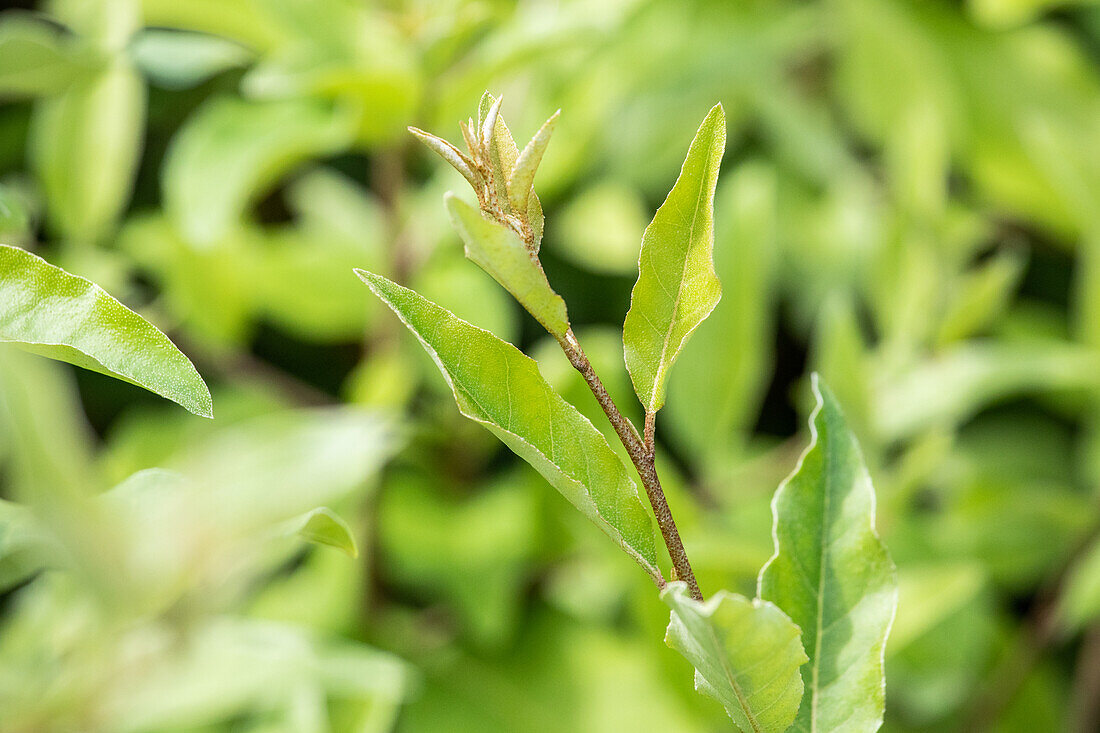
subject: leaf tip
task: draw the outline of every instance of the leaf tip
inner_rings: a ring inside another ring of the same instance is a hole
[[[215,418],[212,397],[208,387],[203,382],[205,389],[197,405],[187,406],[188,410],[197,416],[203,418],[212,420]]]
[[[493,137],[496,127],[496,123],[503,100],[503,95],[495,98],[484,119],[481,131],[481,138],[484,145],[489,145],[493,139]]]
[[[357,559],[359,555],[357,543],[353,532],[347,522],[334,512],[326,507],[320,507],[304,515],[296,532],[302,538],[315,544],[328,546],[339,550],[353,559]]]
[[[353,268],[354,273],[374,292],[378,293],[376,288],[382,278],[380,276],[365,270],[358,268]]]

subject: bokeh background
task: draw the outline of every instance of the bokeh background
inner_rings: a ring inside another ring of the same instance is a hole
[[[729,142],[717,197],[715,255],[725,297],[677,362],[659,424],[659,465],[702,589],[753,592],[755,574],[771,552],[769,498],[807,443],[808,373],[819,370],[839,397],[862,440],[878,493],[878,525],[899,567],[902,600],[887,652],[887,731],[1100,731],[1100,678],[1100,7],[1087,0],[599,0],[389,0],[64,0],[7,4],[0,14],[0,235],[98,283],[169,333],[212,385],[217,419],[207,422],[134,386],[0,347],[0,730],[5,733],[722,731],[730,725],[719,705],[692,692],[690,666],[661,642],[668,614],[645,575],[529,468],[457,411],[442,379],[414,340],[350,272],[356,266],[384,273],[535,355],[548,379],[603,429],[597,405],[555,347],[490,278],[465,259],[442,207],[442,193],[466,183],[403,132],[410,123],[454,139],[485,89],[504,94],[503,115],[524,140],[558,107],[562,116],[535,184],[548,215],[542,261],[613,396],[638,420],[619,341],[642,230],[674,180],[690,138],[709,106],[721,100],[729,118]],[[357,560],[288,536],[286,520],[323,503],[351,521],[363,552]]]

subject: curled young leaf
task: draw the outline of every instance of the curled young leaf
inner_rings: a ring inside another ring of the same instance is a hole
[[[548,144],[557,120],[560,114],[560,109],[548,119],[536,133],[518,157],[508,183],[508,189],[510,204],[513,211],[520,212],[528,211],[528,201],[533,192],[533,183],[535,174]]]
[[[778,489],[773,500],[775,554],[760,572],[759,596],[778,605],[801,627],[803,644],[810,657],[806,678],[806,694],[792,730],[825,733],[869,733],[881,727],[884,711],[884,649],[897,604],[897,580],[894,566],[874,528],[875,496],[858,444],[848,427],[835,399],[814,374],[813,385],[817,406],[811,418],[812,441],[795,472]]]
[[[358,558],[358,547],[353,533],[345,520],[331,510],[325,507],[320,507],[307,513],[293,522],[294,528],[294,533],[313,543],[330,546],[339,549],[352,558]]]
[[[632,293],[631,305],[625,321],[623,335],[626,361],[636,392],[648,413],[655,413],[664,403],[667,374],[688,336],[713,310],[720,298],[721,286],[713,265],[713,200],[726,139],[724,110],[720,104],[710,110],[691,144],[680,174],[673,188],[645,231],[639,258],[639,276]]]
[[[210,391],[192,364],[162,332],[88,280],[70,274],[21,249],[0,245],[0,342],[14,343],[27,351],[103,373],[145,388],[177,403],[199,416],[213,417]]]
[[[566,305],[560,296],[552,289],[540,264],[514,231],[485,217],[481,213],[449,192],[444,198],[454,226],[464,241],[466,255],[507,289],[540,324],[559,340],[563,339],[569,327]]]
[[[481,185],[480,176],[474,171],[472,163],[467,155],[463,153],[456,147],[447,141],[410,125],[407,129],[430,149],[435,152],[467,179],[476,192]]]
[[[632,556],[655,580],[659,579],[652,521],[622,463],[596,428],[547,384],[533,361],[509,343],[464,321],[412,291],[370,272],[355,271],[378,297],[390,307],[422,343],[447,380],[463,415],[485,426],[518,455],[532,465],[556,489]]]
[[[497,125],[497,121],[500,109],[503,99],[502,97],[493,98],[487,91],[483,96],[481,106],[485,111],[481,118],[480,131],[480,140],[483,147],[488,148],[492,145]],[[484,108],[487,101],[488,107]]]
[[[771,603],[721,591],[704,603],[691,599],[685,582],[670,582],[660,597],[672,610],[665,641],[669,646],[679,652],[695,666],[695,688],[720,702],[742,733],[782,733],[792,724],[803,693],[803,682],[798,668],[808,660],[799,639],[799,629],[781,610]]]

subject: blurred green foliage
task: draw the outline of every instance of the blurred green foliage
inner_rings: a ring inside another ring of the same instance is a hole
[[[744,0],[467,1],[461,0],[57,0],[0,14],[0,236],[96,283],[172,335],[212,387],[216,419],[207,422],[136,388],[2,347],[0,362],[0,731],[51,731],[719,731],[729,725],[721,705],[694,695],[689,664],[659,643],[668,615],[642,572],[539,477],[458,412],[434,365],[352,275],[353,266],[379,272],[537,356],[545,378],[590,418],[600,411],[575,372],[499,286],[464,259],[441,199],[466,183],[403,132],[409,124],[453,137],[485,88],[505,96],[510,127],[524,140],[558,107],[563,111],[536,180],[547,223],[541,259],[606,385],[621,406],[634,404],[616,332],[629,304],[642,228],[671,185],[698,119],[718,100],[729,115],[729,140],[716,200],[716,266],[725,297],[682,351],[661,417],[659,469],[702,588],[752,592],[756,572],[771,553],[769,497],[802,448],[808,372],[821,371],[857,430],[878,491],[878,526],[898,566],[902,598],[887,652],[887,731],[1096,731],[1100,656],[1100,207],[1100,9],[1088,0]],[[347,519],[361,557],[306,545],[294,534],[319,505]]]

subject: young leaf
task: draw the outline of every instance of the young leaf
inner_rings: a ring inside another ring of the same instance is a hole
[[[528,463],[645,568],[656,579],[658,575],[652,522],[624,466],[595,427],[546,383],[533,360],[508,343],[464,321],[412,291],[372,273],[355,270],[373,292],[390,307],[422,343],[450,384],[461,413],[485,427]]]
[[[464,242],[466,255],[506,288],[549,332],[560,340],[565,337],[569,324],[566,306],[562,299],[551,287],[539,262],[515,233],[506,227],[483,216],[480,211],[470,206],[449,192],[445,197],[445,202],[453,224]]]
[[[661,593],[661,598],[672,610],[665,641],[669,646],[679,652],[695,666],[695,688],[719,701],[742,733],[780,733],[788,728],[794,719],[803,695],[803,683],[798,667],[808,661],[799,638],[799,628],[773,603],[720,591],[703,604],[692,599],[684,582],[672,582]]]
[[[206,385],[189,360],[158,329],[124,306],[90,281],[70,274],[21,249],[0,245],[0,342],[15,343],[30,352],[67,362],[130,382],[176,402],[197,415],[212,418],[212,400]]]
[[[560,112],[559,109],[544,123],[518,157],[508,183],[509,200],[513,211],[519,212],[528,211],[529,197],[532,193],[534,177],[549,141]]]
[[[503,100],[502,97],[494,98],[486,92],[483,96],[481,106],[486,111],[481,116],[480,137],[483,146],[487,146],[491,145],[496,131],[496,126],[500,108]],[[485,102],[489,102],[489,106],[485,108]]]
[[[326,507],[320,507],[307,513],[294,522],[295,526],[294,532],[310,542],[335,547],[353,558],[358,558],[358,549],[354,535],[345,520]]]
[[[637,394],[648,412],[656,412],[664,404],[667,373],[688,336],[712,311],[720,299],[721,287],[713,266],[713,199],[726,138],[724,111],[719,103],[708,113],[692,142],[678,179],[644,234],[639,260],[639,276],[632,293],[631,305],[624,324],[624,342],[626,362]]]
[[[498,205],[503,209],[516,214],[521,212],[511,210],[508,189],[508,184],[517,161],[519,152],[513,137],[502,116],[499,112],[502,98],[495,98],[487,92],[483,95],[479,110],[481,137],[484,146],[487,150],[492,171]]]
[[[477,191],[480,186],[480,176],[474,171],[469,157],[448,141],[414,127],[409,126],[408,131],[420,140],[430,149],[441,157],[461,174]]]
[[[897,604],[897,584],[895,568],[874,528],[875,496],[858,444],[848,428],[836,400],[815,374],[812,380],[817,406],[811,418],[812,441],[795,472],[778,489],[773,500],[775,554],[760,572],[759,596],[780,606],[802,629],[803,644],[811,659],[806,673],[806,693],[792,731],[852,733],[878,730],[884,715],[884,649]]]

